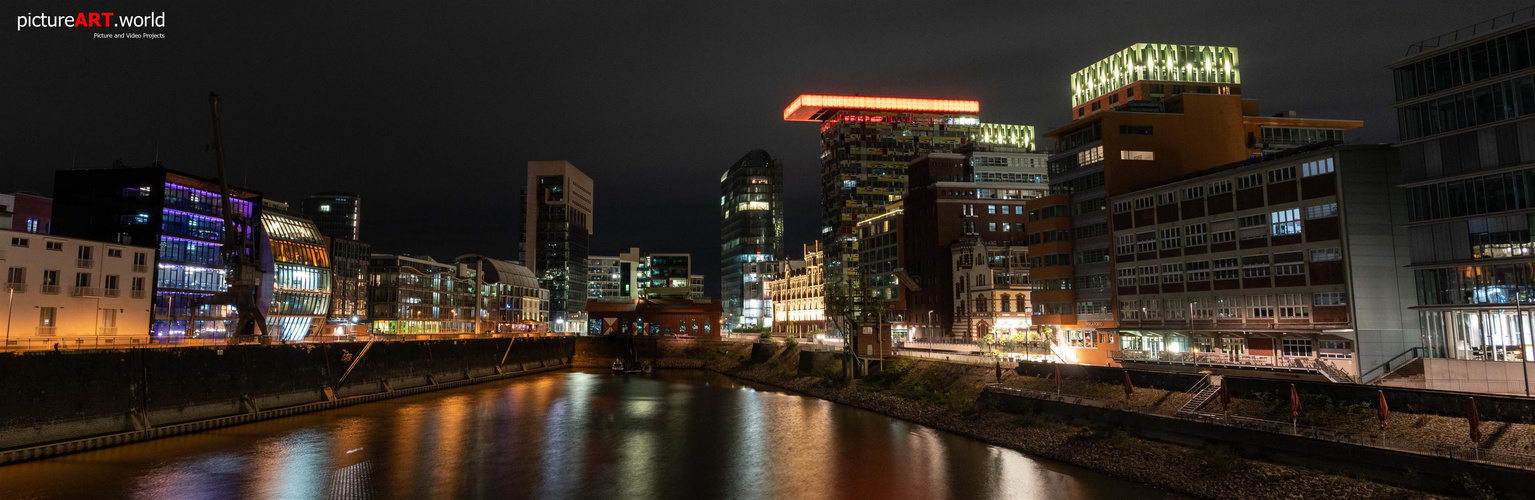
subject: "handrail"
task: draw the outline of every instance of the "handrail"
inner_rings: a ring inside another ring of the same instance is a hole
[[[1446,33],[1410,44],[1404,57],[1423,52],[1429,49],[1440,47],[1447,37],[1451,38],[1447,41],[1451,44],[1461,41],[1461,33],[1470,30],[1466,35],[1466,39],[1471,39],[1478,35],[1479,30],[1483,33],[1491,32],[1527,21],[1535,18],[1535,7],[1526,7]],[[1489,26],[1484,32],[1481,28],[1484,24]],[[1506,22],[1500,23],[1505,17],[1509,18]]]
[[[1417,354],[1421,350],[1426,352],[1428,348],[1420,346],[1410,348],[1368,371],[1362,372],[1359,378],[1360,384],[1373,378],[1369,375],[1379,370],[1383,373],[1377,378],[1382,378],[1414,360],[1426,357],[1428,356]],[[1410,356],[1402,364],[1396,364],[1397,360],[1410,354]],[[1394,370],[1392,366],[1396,367]]]

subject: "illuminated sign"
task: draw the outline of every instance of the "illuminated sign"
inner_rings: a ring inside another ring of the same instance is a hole
[[[818,121],[837,110],[859,110],[975,114],[979,113],[979,102],[970,100],[926,99],[883,97],[815,95],[799,95],[784,111],[784,120],[789,121]]]
[[[1143,80],[1227,84],[1240,84],[1239,60],[1237,48],[1212,46],[1140,43],[1136,44],[1072,74],[1070,78],[1073,106],[1081,105],[1134,82]]]

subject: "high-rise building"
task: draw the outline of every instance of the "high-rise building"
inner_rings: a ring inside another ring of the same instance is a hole
[[[259,244],[263,277],[261,293],[271,295],[262,299],[269,307],[266,313],[267,335],[286,341],[298,341],[321,333],[329,313],[332,289],[332,264],[326,244],[328,239],[308,217],[290,210],[286,203],[264,200],[260,218]]]
[[[313,220],[323,234],[329,237],[347,239],[355,241],[360,240],[360,198],[356,193],[340,192],[322,192],[306,197],[303,201],[301,211]]]
[[[1075,121],[1044,135],[1056,141],[1048,166],[1050,195],[1028,203],[1030,258],[1041,263],[1030,270],[1032,278],[1050,284],[1070,283],[1033,292],[1034,322],[1051,332],[1057,345],[1082,351],[1062,356],[1091,364],[1108,363],[1107,351],[1096,346],[1114,345],[1116,291],[1113,286],[1110,241],[1136,236],[1110,224],[1106,199],[1152,183],[1308,143],[1343,140],[1345,131],[1363,126],[1360,121],[1298,118],[1289,112],[1267,117],[1259,115],[1257,102],[1238,96],[1239,69],[1233,48],[1184,46],[1147,46],[1143,44],[1131,48],[1161,47],[1145,55],[1181,71],[1156,70],[1126,82],[1101,83],[1098,77],[1073,76]],[[1102,75],[1102,61],[1083,71]],[[1145,57],[1115,63],[1144,65]],[[1224,76],[1208,76],[1202,68],[1209,68]],[[1109,94],[1120,99],[1099,100]]]
[[[1528,260],[1535,252],[1535,199],[1535,78],[1530,75],[1535,62],[1535,27],[1527,10],[1501,16],[1451,34],[1411,44],[1405,57],[1392,64],[1399,126],[1400,185],[1406,189],[1410,207],[1407,229],[1411,264],[1417,287],[1416,299],[1409,302],[1420,318],[1422,345],[1401,345],[1391,367],[1422,363],[1415,376],[1388,375],[1381,383],[1450,390],[1528,394],[1535,371],[1529,362],[1535,341],[1530,304],[1535,298],[1535,268]]]
[[[540,285],[550,291],[551,318],[554,330],[564,332],[579,332],[587,330],[585,311],[588,293],[588,269],[589,247],[593,221],[593,181],[567,161],[533,161],[528,163],[528,174],[524,189],[523,247],[520,252],[540,281]]]
[[[1184,93],[1241,95],[1241,83],[1238,50],[1233,47],[1146,43],[1137,43],[1072,74],[1070,80],[1072,91],[1073,119],[1078,119],[1092,113],[1113,108],[1132,101],[1158,101]]]
[[[760,149],[751,151],[726,170],[721,177],[721,301],[724,307],[724,321],[728,327],[761,326],[758,324],[750,325],[744,310],[747,300],[761,300],[760,293],[749,298],[743,278],[743,265],[758,262],[770,262],[784,258],[783,232],[784,228],[783,168],[781,162]],[[759,312],[751,318],[762,318],[759,305]]]
[[[201,338],[225,338],[239,319],[233,306],[208,304],[214,294],[228,290],[225,279],[227,272],[223,205],[219,182],[155,166],[148,167],[65,170],[56,172],[53,220],[54,234],[127,244],[151,244],[159,247],[154,264],[154,307],[151,332],[157,342],[185,336]],[[258,257],[254,226],[259,219],[261,194],[231,185],[234,229],[243,232],[244,248],[233,250]],[[135,268],[152,264],[134,261]]]
[[[979,130],[979,102],[971,100],[960,100],[818,95],[800,95],[783,112],[786,121],[820,122],[822,154],[822,239],[825,244],[826,280],[839,284],[848,272],[858,269],[857,224],[862,219],[883,214],[885,205],[904,196],[907,188],[907,164],[919,155],[928,152],[947,152],[971,142]]]

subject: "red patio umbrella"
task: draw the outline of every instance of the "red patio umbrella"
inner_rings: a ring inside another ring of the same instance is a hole
[[[1134,391],[1134,387],[1129,374],[1126,369],[1124,372],[1124,390],[1127,400],[1130,399]]]
[[[1290,393],[1291,401],[1292,426],[1297,433],[1298,431],[1298,415],[1301,409],[1301,404],[1295,385],[1291,383],[1291,389]]]
[[[1386,432],[1389,414],[1389,410],[1383,390],[1378,391],[1378,415],[1380,428],[1384,434]]]
[[[1482,436],[1480,429],[1480,417],[1475,402],[1474,397],[1468,397],[1467,419],[1468,419],[1470,437],[1474,444],[1478,444]]]
[[[1058,394],[1062,392],[1062,378],[1060,369],[1058,363],[1054,367],[1054,372],[1056,381],[1057,389]]]

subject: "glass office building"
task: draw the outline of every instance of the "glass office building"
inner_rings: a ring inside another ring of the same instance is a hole
[[[299,214],[287,211],[285,205],[268,202],[263,208],[261,217],[264,282],[262,289],[271,293],[267,315],[267,333],[273,337],[287,341],[297,341],[317,333],[325,323],[331,297],[332,275],[330,258],[325,238],[312,220]]]
[[[761,283],[743,271],[743,265],[771,262],[784,258],[784,243],[783,170],[781,162],[762,149],[750,151],[723,173],[720,180],[721,196],[721,299],[724,311],[724,323],[729,327],[761,327],[764,315],[761,305],[763,294],[760,290],[749,294],[747,289]],[[748,303],[753,311],[748,315]]]

